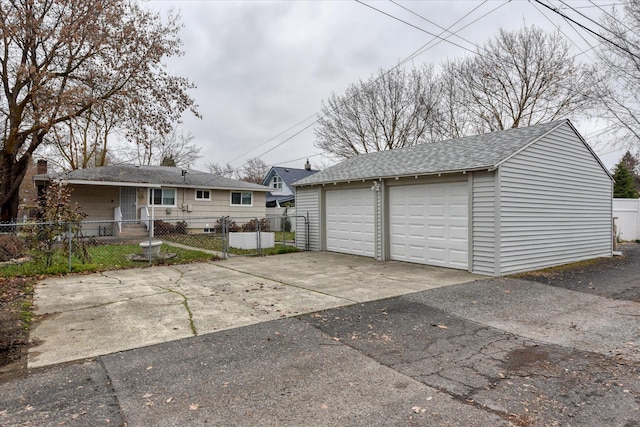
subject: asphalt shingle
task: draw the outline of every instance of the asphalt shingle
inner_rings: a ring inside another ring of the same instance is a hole
[[[82,169],[65,172],[35,176],[36,181],[45,179],[77,182],[81,181],[133,183],[183,187],[218,189],[230,189],[264,191],[269,191],[268,187],[239,180],[232,179],[200,171],[166,166],[142,166],[126,164],[119,164],[93,168]]]
[[[501,162],[552,130],[569,122],[567,119],[523,128],[510,129],[479,135],[424,144],[416,146],[360,155],[346,160],[309,177],[296,182],[295,186],[349,181],[354,180],[446,173],[486,169],[492,169],[498,166]]]

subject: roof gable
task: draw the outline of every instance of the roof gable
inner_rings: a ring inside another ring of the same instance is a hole
[[[495,169],[503,162],[558,127],[567,124],[578,134],[567,119],[523,128],[516,128],[479,135],[430,143],[399,149],[383,151],[360,155],[346,160],[300,181],[296,185],[307,185],[368,179],[461,172],[486,169],[490,170]]]
[[[119,164],[93,168],[81,169],[65,172],[35,176],[34,180],[59,180],[70,183],[77,184],[105,183],[105,185],[132,184],[160,186],[188,187],[195,188],[249,190],[260,191],[269,191],[268,187],[195,170],[164,166],[144,166],[125,164]]]
[[[263,185],[268,185],[271,180],[276,173],[288,186],[292,186],[296,182],[303,179],[315,174],[320,171],[314,170],[299,169],[293,168],[289,168],[278,166],[273,166],[263,181]]]

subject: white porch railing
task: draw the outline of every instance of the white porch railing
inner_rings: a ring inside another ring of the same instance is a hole
[[[152,223],[153,219],[150,215],[149,212],[148,207],[143,207],[141,208],[140,209],[140,218],[141,222],[145,225],[150,234],[150,238],[154,237],[153,236],[153,227]]]
[[[117,224],[119,233],[123,232],[122,231],[122,215],[120,207],[119,206],[114,208],[114,220],[116,223]]]

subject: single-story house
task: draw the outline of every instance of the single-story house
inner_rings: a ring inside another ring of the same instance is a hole
[[[612,176],[568,119],[544,124],[357,156],[296,182],[298,212],[308,212],[309,232],[300,227],[296,237],[298,246],[316,250],[332,251],[373,257],[380,260],[396,260],[461,269],[480,274],[499,276],[599,257],[612,257]]]
[[[135,221],[152,219],[169,221],[193,218],[232,216],[240,221],[265,217],[265,194],[269,191],[268,187],[195,170],[164,166],[144,166],[125,164],[119,164],[57,173],[36,175],[34,179],[36,186],[40,188],[46,186],[49,181],[60,181],[72,187],[71,202],[76,203],[87,216],[86,220]]]
[[[268,186],[271,190],[266,194],[266,206],[270,208],[278,208],[287,206],[291,207],[295,206],[295,188],[293,185],[295,182],[317,173],[317,170],[312,170],[308,159],[304,169],[300,169],[277,166],[273,166],[262,181],[262,185]]]

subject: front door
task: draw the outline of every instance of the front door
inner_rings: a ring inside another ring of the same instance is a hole
[[[136,210],[137,200],[137,189],[134,187],[120,187],[120,207],[123,220],[128,221],[135,221],[137,218]]]

